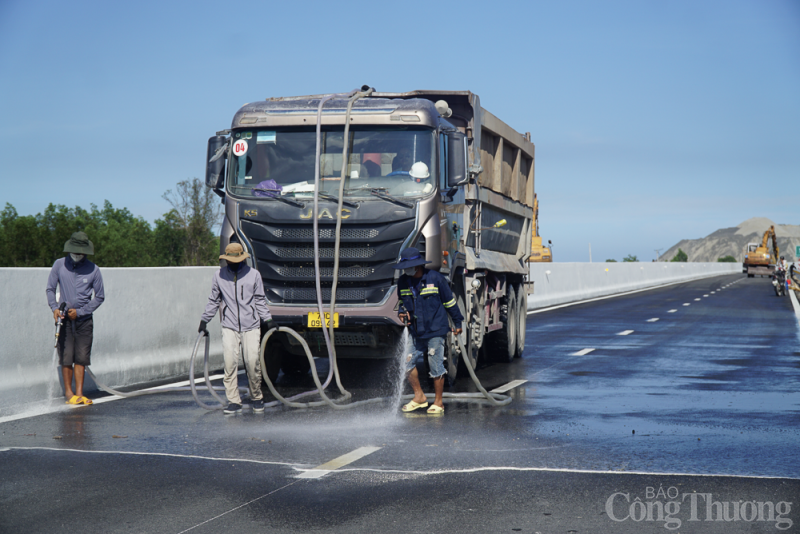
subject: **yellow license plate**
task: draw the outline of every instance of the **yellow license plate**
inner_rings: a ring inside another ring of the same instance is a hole
[[[310,312],[308,315],[308,328],[321,328],[322,324],[320,318],[320,314],[317,312]],[[335,328],[339,327],[339,313],[334,313],[333,323]],[[330,313],[325,312],[325,326],[327,329],[330,325]]]

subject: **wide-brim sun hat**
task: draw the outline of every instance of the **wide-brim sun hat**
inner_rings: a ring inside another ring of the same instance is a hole
[[[405,269],[431,263],[431,261],[426,261],[424,256],[422,256],[419,250],[413,247],[410,247],[402,251],[400,260],[397,264],[393,265],[393,269]]]
[[[231,243],[225,247],[225,254],[219,256],[220,259],[224,259],[230,262],[237,263],[241,262],[245,260],[250,257],[249,253],[244,250],[241,244],[237,243]]]
[[[89,239],[86,233],[80,231],[72,234],[69,240],[65,243],[63,251],[64,253],[68,253],[89,255],[93,255],[94,253],[93,243]]]

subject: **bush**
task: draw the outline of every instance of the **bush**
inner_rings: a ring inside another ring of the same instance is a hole
[[[737,262],[736,258],[730,255],[729,255],[722,257],[718,258],[717,262],[722,262],[737,263]]]
[[[688,262],[688,257],[686,253],[679,248],[677,254],[669,261],[674,262]]]

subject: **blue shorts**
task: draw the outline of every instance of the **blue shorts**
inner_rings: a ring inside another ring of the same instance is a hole
[[[414,346],[411,353],[406,356],[406,374],[414,369],[419,358],[426,354],[430,371],[431,378],[437,378],[441,377],[447,373],[444,363],[444,351],[446,340],[445,336],[426,339],[414,339]]]

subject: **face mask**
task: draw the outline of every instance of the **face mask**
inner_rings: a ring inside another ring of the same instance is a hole
[[[70,253],[70,256],[74,263],[78,263],[82,261],[85,257],[85,255],[81,254],[76,254]]]
[[[241,262],[237,263],[238,262],[232,262],[228,261],[228,267],[233,271],[238,271],[240,267],[242,264]]]
[[[413,276],[416,272],[416,267],[411,267],[403,270],[404,274],[408,275],[409,276]]]

